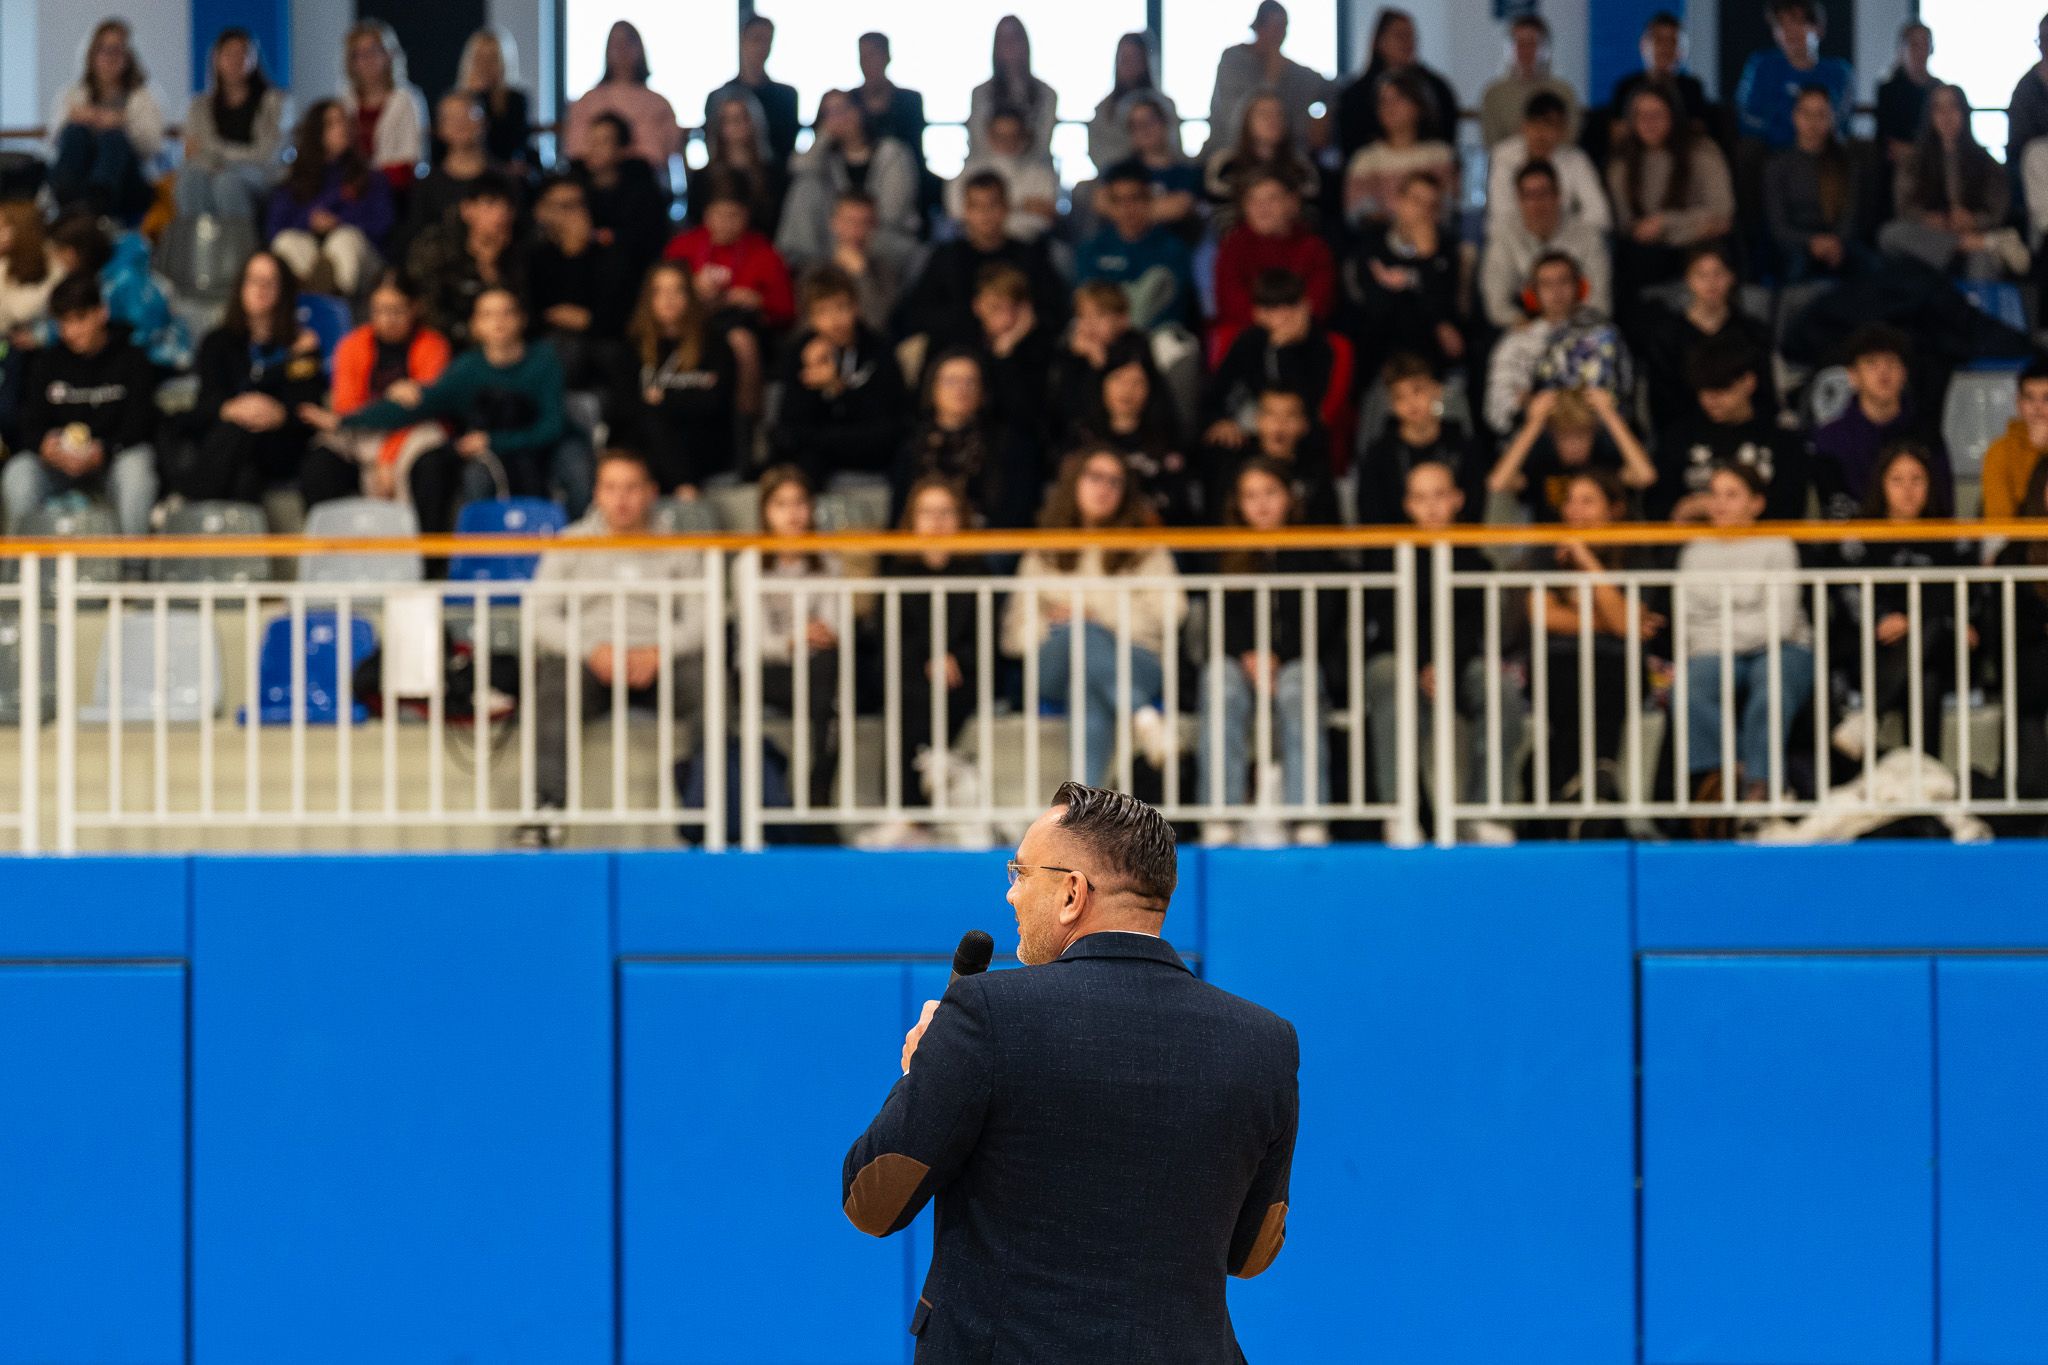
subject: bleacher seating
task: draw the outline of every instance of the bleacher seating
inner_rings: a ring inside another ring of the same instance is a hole
[[[264,630],[259,653],[259,699],[257,721],[264,725],[290,724],[302,705],[306,724],[333,725],[341,718],[343,643],[338,614],[334,610],[312,609],[302,614],[302,635],[304,691],[302,700],[294,685],[292,620],[287,616],[270,621]],[[351,615],[346,646],[348,675],[377,649],[377,632],[368,618]],[[367,720],[368,708],[361,699],[351,699],[350,714],[354,724]],[[241,723],[250,723],[245,709]]]
[[[153,611],[129,610],[122,612],[119,627],[120,677],[113,677],[113,635],[104,636],[96,669],[92,700],[80,709],[80,718],[88,722],[105,722],[117,713],[124,723],[148,723],[160,718],[173,723],[198,721],[205,714],[219,715],[224,694],[221,644],[217,627],[209,629],[196,609],[178,608],[163,612],[163,687],[158,691],[157,620]]]

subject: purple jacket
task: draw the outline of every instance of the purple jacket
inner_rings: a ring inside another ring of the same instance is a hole
[[[309,218],[316,209],[325,209],[346,224],[356,227],[378,248],[384,247],[394,223],[394,209],[387,181],[374,171],[366,175],[360,191],[352,194],[344,189],[339,168],[330,168],[315,199],[302,204],[292,193],[288,182],[279,186],[271,195],[266,220],[266,239],[290,229],[310,230]]]

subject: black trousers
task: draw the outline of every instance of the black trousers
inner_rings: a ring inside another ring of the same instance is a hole
[[[170,479],[170,490],[191,501],[224,500],[259,503],[267,489],[299,483],[307,450],[308,430],[293,422],[270,432],[253,432],[227,421],[219,421],[182,450]]]

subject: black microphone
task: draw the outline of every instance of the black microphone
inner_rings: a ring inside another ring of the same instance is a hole
[[[987,970],[994,954],[994,942],[991,935],[982,930],[969,930],[961,939],[954,955],[949,986],[964,977],[981,973]]]

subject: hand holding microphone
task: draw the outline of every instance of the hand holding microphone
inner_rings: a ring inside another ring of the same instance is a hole
[[[993,957],[994,945],[992,937],[984,931],[971,930],[962,937],[955,953],[948,987],[963,977],[978,974],[986,970]],[[907,1074],[911,1060],[934,1014],[941,1002],[937,1000],[928,1000],[924,1004],[917,1022],[906,1034],[901,1057],[901,1069]]]

